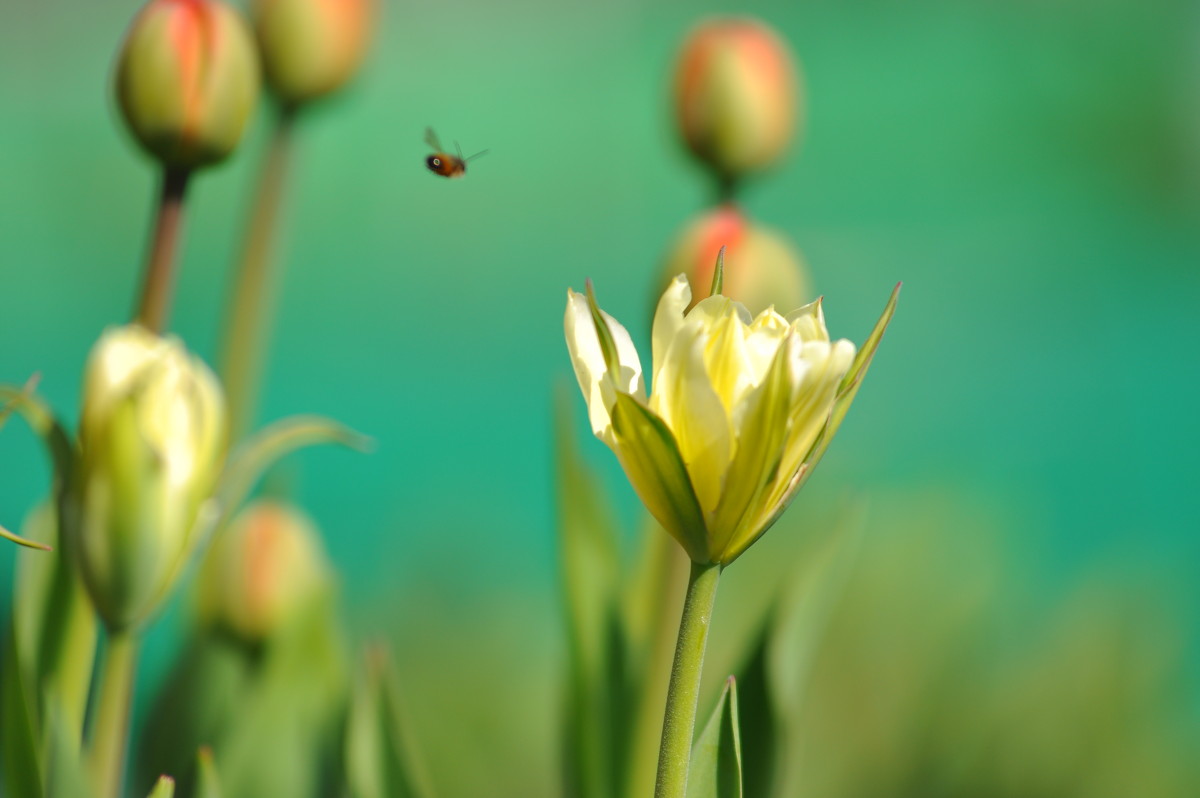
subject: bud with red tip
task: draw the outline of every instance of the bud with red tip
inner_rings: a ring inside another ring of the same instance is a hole
[[[372,0],[253,0],[252,14],[268,85],[285,105],[294,106],[322,97],[342,87],[355,73],[366,51],[372,12]]]
[[[783,235],[772,229],[752,222],[733,204],[725,204],[692,220],[673,244],[662,270],[662,286],[666,285],[676,274],[685,274],[691,286],[694,304],[708,295],[720,247],[726,247],[723,294],[742,303],[754,314],[772,305],[778,309],[799,307],[811,299],[809,272],[802,257]]]
[[[119,54],[116,72],[116,94],[123,117],[141,146],[168,167],[187,169],[208,165],[224,159],[235,149],[257,100],[260,79],[257,59],[249,30],[237,10],[214,0],[151,0],[135,18]]]
[[[678,58],[674,83],[675,106],[680,130],[691,151],[726,181],[768,166],[780,157],[791,141],[801,100],[797,69],[787,44],[771,29],[755,19],[721,18],[703,23],[689,35]]]

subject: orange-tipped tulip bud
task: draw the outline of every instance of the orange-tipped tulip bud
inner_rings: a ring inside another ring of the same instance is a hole
[[[754,19],[717,19],[702,24],[689,35],[678,58],[674,86],[677,120],[685,141],[694,154],[726,180],[766,167],[778,159],[790,143],[801,99],[797,70],[788,47],[769,27]]]
[[[726,204],[693,220],[672,246],[663,270],[662,287],[680,273],[686,274],[692,290],[693,304],[708,296],[719,250],[726,247],[723,293],[742,303],[755,314],[773,305],[777,309],[798,307],[807,302],[811,294],[808,270],[800,254],[780,233],[749,221],[734,205]]]
[[[317,596],[322,594],[329,581],[328,570],[317,532],[311,521],[297,509],[276,501],[260,500],[241,511],[227,530],[219,536],[207,558],[201,576],[201,608],[207,620],[248,642],[261,641],[283,627]]]
[[[351,78],[361,62],[366,51],[372,9],[370,0],[255,0],[252,12],[268,85],[286,105],[297,105],[313,100],[337,90]]]
[[[235,149],[257,100],[260,80],[257,59],[248,27],[235,9],[214,0],[151,0],[135,18],[119,55],[116,73],[116,95],[125,121],[142,147],[170,168],[194,168],[221,161]]]

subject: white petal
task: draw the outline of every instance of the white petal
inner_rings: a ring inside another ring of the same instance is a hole
[[[652,373],[653,385],[657,385],[659,372],[673,340],[684,322],[684,314],[691,301],[691,289],[685,274],[679,274],[671,281],[658,303],[652,327]]]
[[[644,384],[638,355],[627,330],[608,314],[602,312],[616,346],[620,369],[618,374],[609,373],[587,300],[584,295],[568,290],[568,300],[564,321],[564,332],[577,379],[588,406],[589,418],[594,433],[612,447],[611,411],[618,390],[640,398],[644,398]]]

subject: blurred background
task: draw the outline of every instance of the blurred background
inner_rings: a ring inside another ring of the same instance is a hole
[[[1195,2],[1114,0],[743,3],[516,3],[383,4],[373,53],[353,89],[313,115],[301,129],[280,255],[285,264],[260,420],[301,412],[325,412],[374,437],[376,452],[314,451],[291,459],[281,475],[318,523],[337,569],[350,635],[390,640],[426,752],[434,780],[444,795],[553,795],[563,637],[558,582],[550,408],[555,383],[572,382],[561,329],[566,288],[594,279],[602,304],[648,347],[649,315],[667,248],[686,222],[712,202],[709,184],[675,139],[668,79],[681,38],[700,17],[729,10],[761,16],[791,44],[803,68],[808,120],[782,167],[745,187],[743,206],[802,250],[834,336],[863,340],[897,280],[905,281],[898,313],[842,433],[788,519],[728,573],[729,607],[760,573],[802,551],[803,537],[840,502],[858,507],[862,549],[813,666],[808,795],[970,794],[1021,795],[1195,795],[1200,716],[1200,496],[1195,455],[1200,439],[1200,7]],[[139,2],[0,1],[0,382],[19,383],[39,371],[43,395],[68,419],[76,416],[83,358],[103,327],[127,319],[140,273],[156,177],[115,118],[110,82],[114,52]],[[266,126],[261,116],[245,147],[194,184],[172,329],[209,360],[217,353],[219,317]],[[12,423],[0,439],[0,519],[13,527],[47,491],[49,471],[32,434]],[[604,446],[588,437],[581,400],[575,404],[581,448],[610,486],[632,550],[642,529],[639,505]],[[490,149],[463,180],[443,181],[424,170],[426,125],[468,152]],[[144,679],[154,684],[168,668],[184,596],[154,629]],[[0,546],[0,606],[9,601],[13,546]],[[720,679],[721,617],[711,676]]]

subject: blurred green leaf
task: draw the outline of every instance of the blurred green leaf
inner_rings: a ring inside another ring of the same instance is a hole
[[[159,777],[148,798],[173,798],[175,791],[175,782],[171,777],[163,775]]]
[[[742,752],[738,721],[738,706],[736,680],[731,676],[727,681],[716,707],[700,735],[694,743],[687,784],[687,798],[742,798]]]
[[[46,798],[90,798],[93,794],[89,776],[83,760],[80,738],[72,722],[67,720],[56,695],[52,693],[46,696],[47,737],[46,748],[48,752]]]
[[[207,747],[200,747],[197,756],[197,776],[196,787],[193,793],[194,798],[224,798],[211,750]]]
[[[568,677],[563,736],[564,793],[571,798],[611,798],[619,782],[628,702],[624,634],[620,624],[618,600],[619,564],[616,527],[598,481],[583,461],[576,446],[568,390],[560,387],[556,395],[555,429],[558,518],[561,587],[565,598],[568,645]]]
[[[37,695],[18,661],[15,627],[10,624],[3,651],[3,666],[0,670],[0,780],[9,796],[43,796],[42,767],[42,752],[36,718]]]
[[[768,798],[772,795],[780,729],[768,678],[768,663],[772,624],[769,619],[764,626],[751,653],[749,661],[740,671],[738,690],[738,721],[742,751],[742,784],[746,798]]]
[[[74,458],[74,449],[70,438],[49,407],[26,387],[20,388],[9,385],[0,385],[0,400],[6,403],[10,409],[20,414],[43,443],[50,458],[58,485],[65,485],[71,472]]]
[[[299,449],[322,444],[337,444],[363,451],[369,450],[370,439],[332,420],[317,416],[295,416],[272,423],[248,439],[231,454],[215,493],[220,514],[217,521],[218,529],[241,504],[265,471],[285,456]]]
[[[413,749],[414,744],[399,704],[399,693],[390,660],[383,647],[373,646],[366,651],[365,675],[354,686],[346,725],[345,756],[346,787],[350,798],[429,798],[432,794],[423,770]]]

